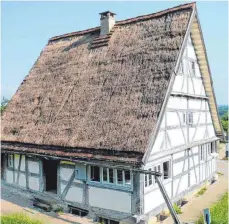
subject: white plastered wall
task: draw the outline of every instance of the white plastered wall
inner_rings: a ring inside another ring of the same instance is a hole
[[[171,151],[172,159],[170,158],[172,175],[171,179],[172,193],[169,190],[168,194],[175,197],[192,187],[197,185],[202,181],[211,176],[216,170],[215,166],[216,166],[215,158],[209,156],[209,161],[201,162],[199,160],[199,153],[198,146],[193,147],[189,147],[189,145],[194,143],[210,141],[216,136],[209,107],[208,100],[205,90],[194,48],[190,36],[181,61],[184,70],[180,69],[176,76],[170,97],[169,97],[168,101],[161,125],[148,160],[144,168],[145,169],[153,168],[157,161],[155,159],[159,157],[160,153],[163,153]],[[153,186],[149,190],[149,187],[144,187],[145,196],[144,197],[144,212],[147,213],[151,211],[164,202],[157,188]],[[188,118],[190,112],[193,116],[193,123],[188,125]],[[172,151],[182,147],[185,150],[172,155]],[[192,64],[194,62],[195,71],[195,75],[191,74]],[[189,161],[186,157],[188,148],[190,149],[189,154]],[[164,183],[168,185],[168,181]]]
[[[40,189],[40,177],[41,179],[40,172],[40,161],[29,158],[27,158],[28,168],[28,174],[26,177],[26,160],[25,155],[13,154],[13,167],[8,167],[7,163],[6,166],[6,182],[8,183],[17,185],[21,187],[26,188],[26,178],[28,178],[28,188],[32,190],[39,191]]]
[[[64,164],[63,161],[60,164],[60,193],[62,194],[67,185],[67,184],[70,180],[72,175],[73,175],[74,169],[76,169],[76,167],[74,163],[71,163],[66,166],[66,161]],[[65,200],[69,201],[74,202],[82,203],[84,195],[83,194],[83,190],[82,186],[74,184],[77,183],[83,183],[83,182],[74,178],[73,182],[70,187],[65,197]]]

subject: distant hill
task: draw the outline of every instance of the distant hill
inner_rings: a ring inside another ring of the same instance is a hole
[[[227,113],[228,113],[228,105],[219,105],[218,108],[219,113],[220,117],[221,117]]]

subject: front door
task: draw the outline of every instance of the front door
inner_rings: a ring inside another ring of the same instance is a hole
[[[57,191],[57,169],[59,161],[53,160],[45,160],[44,158],[43,163],[43,172],[45,180],[44,183],[45,183],[44,188],[45,191],[55,193],[56,195]]]

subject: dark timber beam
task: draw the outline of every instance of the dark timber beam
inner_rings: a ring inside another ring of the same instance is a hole
[[[208,100],[208,97],[199,95],[196,95],[184,93],[177,92],[173,92],[172,91],[171,96],[179,97],[183,97],[195,99],[199,99]]]

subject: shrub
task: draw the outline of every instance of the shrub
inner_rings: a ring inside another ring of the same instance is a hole
[[[181,208],[176,204],[174,204],[173,207],[176,213],[178,214],[182,214]]]
[[[212,224],[227,224],[228,222],[228,193],[226,193],[218,202],[213,205],[210,209]],[[204,224],[203,216],[201,216],[201,218],[195,223],[198,224]]]
[[[59,214],[63,214],[63,208],[61,207],[57,207],[54,211]]]
[[[197,196],[200,196],[204,194],[207,189],[208,188],[204,187],[202,188],[197,192]]]
[[[225,175],[223,173],[219,172],[216,173],[220,176]]]
[[[44,223],[39,220],[37,220],[33,219],[26,215],[22,213],[17,213],[13,214],[7,215],[2,215],[1,218],[1,223],[4,224],[42,224]]]

